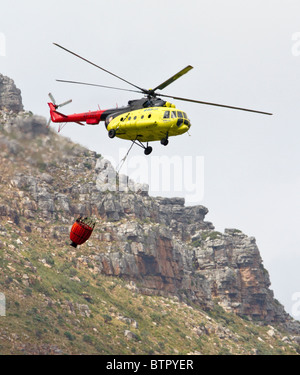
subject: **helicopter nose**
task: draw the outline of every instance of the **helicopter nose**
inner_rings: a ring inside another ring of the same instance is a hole
[[[180,131],[183,133],[187,132],[189,130],[190,126],[190,124],[188,125],[184,124],[180,127]]]

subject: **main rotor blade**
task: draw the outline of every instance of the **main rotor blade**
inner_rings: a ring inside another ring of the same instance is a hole
[[[140,91],[128,89],[121,88],[108,86],[96,84],[89,83],[76,81],[64,80],[57,79],[56,81],[66,83],[79,84],[83,85],[94,86],[99,87],[112,89],[126,91],[139,93],[143,93],[144,92]]]
[[[226,108],[239,110],[253,112],[268,115],[272,115],[272,113],[264,112],[251,109],[241,108],[242,107],[237,107],[226,105],[208,102],[201,101],[179,97],[166,95],[160,94],[157,95],[160,96],[161,96],[184,101],[196,103],[210,105],[215,106],[222,107]]]
[[[174,75],[164,82],[162,83],[154,89],[152,91],[161,90],[172,83],[183,75],[185,74],[193,68],[191,65],[189,65]]]
[[[138,89],[142,91],[143,93],[147,93],[149,91],[144,89],[143,89],[117,75],[109,71],[94,63],[79,55],[58,44],[57,43],[53,43],[53,44],[62,49],[85,61],[94,66],[115,77]]]

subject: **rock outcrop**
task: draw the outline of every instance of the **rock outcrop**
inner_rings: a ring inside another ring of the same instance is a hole
[[[21,97],[21,92],[15,85],[13,80],[7,77],[0,74],[0,110],[4,110],[4,109],[9,111],[18,112],[23,110],[22,98]]]

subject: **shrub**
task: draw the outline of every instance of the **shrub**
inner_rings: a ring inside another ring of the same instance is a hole
[[[26,288],[24,292],[25,295],[27,296],[31,296],[32,294],[32,289],[30,288]]]
[[[71,332],[67,331],[63,333],[65,334],[64,335],[71,341],[74,341],[75,340],[75,336],[70,333]]]
[[[201,240],[200,239],[192,241],[192,244],[190,244],[194,247],[200,247],[201,245]]]
[[[90,335],[84,334],[83,339],[83,341],[87,343],[92,344],[93,340],[93,339]]]
[[[203,232],[201,236],[202,239],[205,240],[208,238],[211,240],[215,240],[216,239],[220,236],[222,236],[222,233],[221,233],[217,231],[214,231],[210,232]]]
[[[112,321],[112,319],[110,315],[104,314],[102,316],[104,319],[105,323],[107,323],[111,321]]]
[[[42,335],[42,331],[39,329],[38,328],[35,332],[35,336],[39,339],[41,339]]]

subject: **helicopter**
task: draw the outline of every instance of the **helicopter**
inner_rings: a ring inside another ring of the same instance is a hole
[[[109,71],[89,60],[66,48],[56,43],[52,43],[56,46],[126,83],[135,89],[128,89],[83,82],[57,79],[58,82],[99,87],[138,93],[144,94],[143,98],[128,101],[128,105],[120,108],[115,108],[85,112],[76,114],[66,115],[58,111],[57,109],[71,102],[70,100],[57,105],[53,96],[50,92],[49,96],[51,100],[48,104],[50,108],[50,118],[48,124],[49,127],[51,121],[55,123],[65,123],[72,122],[82,125],[97,125],[100,121],[104,121],[110,139],[116,137],[128,140],[144,149],[144,154],[148,155],[152,152],[152,148],[148,142],[159,141],[162,145],[167,146],[169,142],[169,137],[181,135],[187,132],[191,128],[191,123],[185,111],[179,109],[172,103],[161,98],[169,98],[182,101],[221,107],[257,113],[267,115],[272,115],[272,113],[265,112],[244,108],[214,103],[157,93],[157,90],[162,90],[194,68],[190,64],[153,89],[144,89]]]

